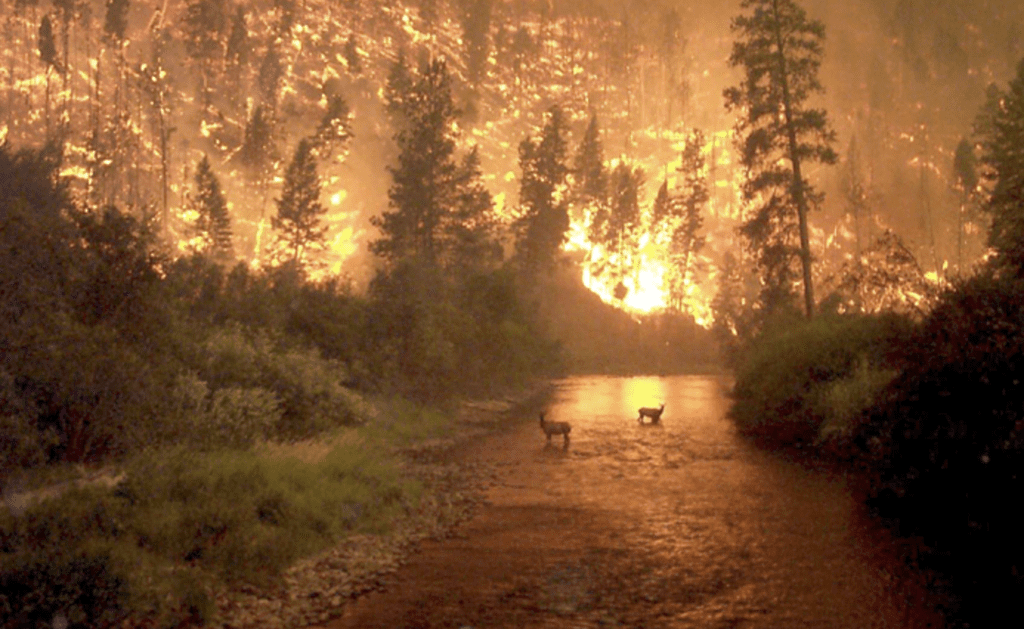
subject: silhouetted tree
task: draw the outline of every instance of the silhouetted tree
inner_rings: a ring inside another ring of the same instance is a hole
[[[446,266],[452,275],[460,274],[466,276],[472,273],[493,270],[502,260],[502,250],[498,241],[498,224],[494,211],[493,197],[483,183],[478,147],[474,146],[463,158],[456,175],[457,191],[455,207],[445,231],[448,242],[445,248],[448,252]]]
[[[463,9],[462,30],[465,49],[468,82],[475,86],[486,76],[487,66],[490,50],[490,31],[493,0],[465,0]]]
[[[991,93],[977,125],[981,142],[981,173],[988,195],[984,206],[992,221],[989,233],[989,245],[996,250],[998,257],[995,263],[1019,275],[1024,275],[1024,59],[1017,66],[1016,74],[1005,90],[999,89]]]
[[[235,11],[231,19],[230,29],[225,50],[227,88],[229,99],[234,107],[240,106],[244,101],[245,94],[243,88],[246,84],[244,78],[248,68],[250,51],[250,37],[243,6],[240,4],[235,7]]]
[[[861,220],[867,217],[869,230],[867,236],[870,241],[870,215],[864,217],[865,213],[870,211],[868,185],[863,178],[859,146],[854,135],[849,142],[844,165],[840,175],[840,187],[844,197],[846,212],[853,217],[854,223],[855,247],[855,255],[858,260],[862,250],[862,235]]]
[[[572,171],[574,185],[573,190],[574,201],[583,206],[601,206],[606,202],[608,191],[608,175],[604,160],[604,156],[598,121],[596,114],[592,116],[575,155]]]
[[[398,165],[390,168],[392,183],[389,192],[389,209],[370,220],[381,231],[381,238],[371,243],[371,250],[392,266],[405,259],[418,259],[429,266],[437,266],[443,255],[444,231],[449,223],[449,215],[454,211],[459,193],[458,168],[454,155],[457,135],[454,125],[458,113],[453,101],[450,75],[444,60],[433,60],[425,63],[417,75],[409,78],[410,84],[406,91],[399,93],[396,84],[389,82],[389,107],[400,113],[404,122],[394,138],[399,149]]]
[[[218,65],[224,57],[224,41],[228,27],[228,16],[225,0],[189,0],[184,17],[184,37],[187,51],[191,59],[196,63],[199,73],[199,94],[204,111],[209,108],[213,81],[217,75]]]
[[[299,143],[285,174],[281,197],[277,201],[277,215],[272,218],[272,226],[277,232],[277,260],[298,265],[302,263],[304,254],[312,249],[324,249],[328,226],[321,224],[328,209],[320,203],[321,185],[312,143],[304,138]]]
[[[831,146],[836,140],[824,110],[806,106],[807,99],[823,90],[817,75],[823,55],[824,26],[820,21],[808,19],[804,10],[792,0],[742,0],[741,7],[751,13],[734,18],[732,28],[740,37],[734,43],[729,62],[732,67],[743,67],[744,75],[741,85],[724,90],[728,110],[742,114],[735,124],[741,150],[741,161],[748,174],[742,191],[748,201],[761,200],[751,218],[744,223],[742,231],[757,256],[765,284],[764,305],[770,311],[789,302],[793,260],[801,263],[805,314],[813,317],[814,300],[808,218],[809,211],[821,204],[823,196],[806,180],[805,165],[815,162],[833,164],[838,158]]]
[[[957,269],[962,272],[963,268],[963,256],[965,229],[965,224],[972,213],[971,209],[978,190],[979,179],[978,172],[978,163],[974,151],[974,146],[964,137],[958,144],[954,156],[953,164],[954,178],[954,188],[959,193],[958,218]]]
[[[313,136],[313,147],[320,159],[324,160],[329,159],[335,150],[343,149],[345,145],[352,137],[352,131],[351,114],[349,106],[345,99],[340,95],[335,95],[329,99],[327,108]]]
[[[259,89],[260,102],[269,112],[276,112],[282,77],[284,76],[284,69],[281,63],[280,54],[276,46],[271,43],[260,65],[257,82]]]
[[[51,75],[54,70],[63,74],[63,69],[58,60],[51,20],[47,14],[40,23],[39,32],[38,48],[41,60],[45,66],[44,115],[47,141],[53,141],[50,116],[50,103]],[[11,108],[10,114],[13,115],[13,108]]]
[[[703,247],[705,239],[698,234],[703,225],[703,216],[710,198],[705,167],[705,159],[702,152],[705,142],[704,133],[699,130],[692,130],[687,138],[682,153],[679,169],[681,180],[669,203],[670,222],[672,226],[669,250],[672,266],[670,294],[675,302],[681,306],[686,287],[691,283],[695,257]]]
[[[405,114],[408,102],[412,95],[414,87],[414,77],[406,59],[404,49],[400,49],[396,58],[390,67],[385,87],[385,98],[386,108],[396,128],[400,128],[406,123]]]
[[[358,49],[358,43],[356,34],[354,32],[349,35],[344,47],[344,56],[348,70],[352,75],[359,75],[362,71],[362,61]]]
[[[603,232],[605,249],[613,254],[612,259],[618,279],[615,296],[623,300],[629,292],[623,280],[631,270],[638,270],[639,252],[637,248],[637,241],[641,226],[641,199],[645,176],[642,167],[629,165],[624,161],[620,161],[610,174],[608,219]]]
[[[515,253],[520,269],[529,277],[553,267],[569,226],[568,206],[566,191],[566,180],[569,170],[566,163],[568,146],[566,135],[567,131],[562,110],[556,106],[548,110],[545,124],[537,141],[528,136],[519,144],[519,163],[522,173],[520,185],[520,216],[513,226],[515,234]]]
[[[189,200],[189,207],[198,214],[194,227],[196,235],[202,240],[201,251],[206,251],[212,259],[223,263],[230,262],[233,258],[233,251],[231,223],[226,200],[218,179],[212,169],[208,158],[205,154],[197,167],[194,177],[194,191]]]

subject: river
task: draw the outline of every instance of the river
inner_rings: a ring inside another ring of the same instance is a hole
[[[842,476],[813,470],[757,448],[740,438],[727,418],[729,379],[717,376],[577,377],[559,381],[545,409],[549,420],[572,423],[568,447],[557,436],[548,445],[531,408],[531,420],[467,447],[457,455],[495,471],[486,506],[451,539],[428,542],[384,588],[352,603],[331,628],[408,627],[500,628],[510,627],[694,627],[850,628],[939,626],[939,620],[916,601],[922,594],[887,566],[878,546],[888,539],[853,498]],[[659,424],[637,422],[637,407],[666,405]]]

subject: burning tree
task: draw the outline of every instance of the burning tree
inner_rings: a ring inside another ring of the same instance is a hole
[[[752,13],[734,18],[732,27],[741,37],[734,43],[729,63],[744,68],[744,78],[740,85],[725,90],[727,109],[742,113],[736,124],[742,162],[748,174],[742,191],[745,199],[759,205],[740,229],[758,258],[765,285],[762,300],[768,312],[789,302],[793,277],[792,264],[796,258],[801,262],[806,316],[813,316],[814,306],[808,221],[808,212],[822,203],[824,197],[807,180],[803,171],[805,164],[815,162],[834,164],[838,158],[831,146],[835,141],[835,132],[829,127],[825,110],[807,107],[805,103],[812,94],[824,92],[818,78],[824,38],[824,25],[819,21],[808,19],[804,10],[791,0],[743,0],[740,5]],[[798,234],[799,246],[793,245]]]

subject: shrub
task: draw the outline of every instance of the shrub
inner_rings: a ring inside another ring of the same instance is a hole
[[[875,412],[859,432],[862,441],[874,443],[875,470],[869,503],[884,516],[897,523],[901,533],[919,535],[947,558],[946,572],[953,577],[966,606],[961,612],[978,624],[990,613],[993,625],[1022,584],[1017,572],[1024,561],[1024,547],[1019,532],[1024,523],[1015,500],[1024,488],[1024,393],[1024,333],[1024,279],[993,276],[990,272],[961,283],[946,291],[918,334],[902,344],[906,367],[885,391]]]
[[[274,345],[265,333],[247,332],[236,325],[215,331],[205,343],[199,375],[208,383],[212,391],[206,414],[214,413],[209,422],[222,418],[235,427],[229,430],[241,444],[262,434],[249,435],[238,432],[244,425],[256,433],[266,432],[271,436],[289,439],[308,437],[335,426],[354,423],[355,419],[349,403],[349,394],[342,385],[346,373],[339,362],[323,359],[315,349],[283,348]],[[267,395],[277,399],[277,411]]]
[[[812,442],[818,438],[829,413],[834,412],[836,422],[843,413],[851,414],[856,411],[848,406],[845,410],[836,407],[841,396],[851,394],[855,387],[870,388],[893,362],[891,347],[910,332],[911,325],[908,320],[892,315],[822,315],[810,321],[791,321],[768,326],[740,359],[736,372],[732,416],[744,432],[787,442]],[[837,382],[854,379],[843,388],[835,388]]]

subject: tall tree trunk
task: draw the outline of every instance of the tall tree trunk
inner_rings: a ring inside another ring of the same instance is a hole
[[[798,142],[792,116],[792,100],[790,92],[785,55],[785,49],[780,27],[776,26],[775,32],[780,70],[780,77],[783,94],[784,113],[789,153],[793,173],[792,192],[797,209],[799,222],[800,252],[804,289],[805,315],[809,319],[814,317],[814,300],[812,278],[812,265],[809,241],[808,210],[798,150]],[[773,9],[776,14],[776,25],[780,23],[777,4],[773,2]]]

